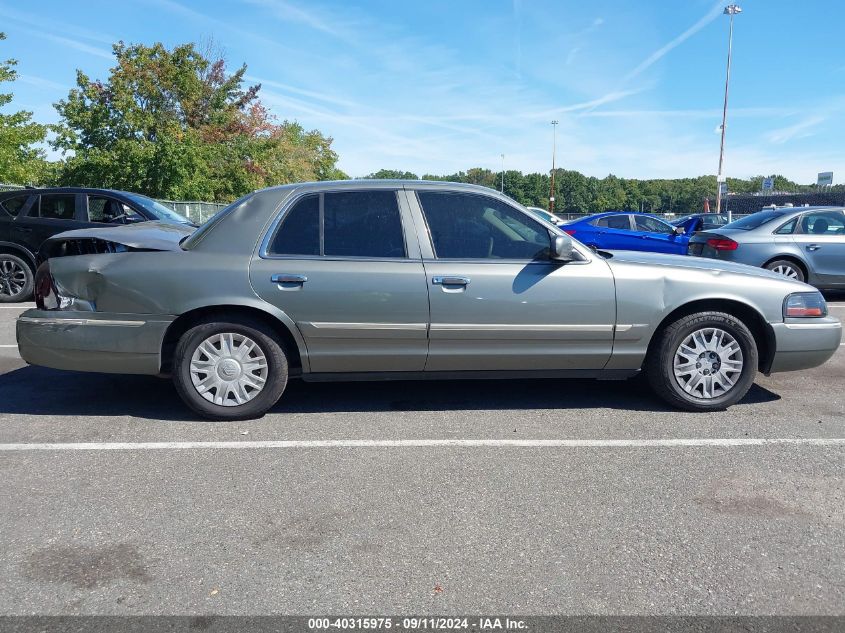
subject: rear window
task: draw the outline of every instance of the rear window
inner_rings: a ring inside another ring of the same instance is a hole
[[[25,206],[30,197],[30,194],[25,194],[8,198],[1,203],[0,204],[6,212],[8,212],[11,216],[16,217]]]
[[[616,215],[612,216],[607,216],[600,218],[591,223],[596,226],[609,228],[619,230],[631,230],[630,220],[628,215]]]
[[[44,218],[70,221],[75,219],[75,194],[48,194],[41,196],[40,217]]]
[[[763,211],[745,217],[725,225],[725,228],[745,230],[752,230],[784,216],[788,212],[784,211]]]

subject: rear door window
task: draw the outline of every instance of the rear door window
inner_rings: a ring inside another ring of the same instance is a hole
[[[359,191],[328,193],[324,194],[323,222],[324,232],[323,254],[327,256],[391,258],[404,258],[406,254],[400,214],[395,191]]]
[[[595,223],[595,226],[619,230],[629,231],[632,230],[629,214],[620,214],[618,215],[606,216],[598,219]]]
[[[396,192],[388,190],[334,192],[304,196],[285,215],[267,251],[272,255],[300,255],[338,257],[406,258],[404,237]]]
[[[63,220],[71,221],[75,219],[75,200],[76,196],[73,194],[48,194],[41,195],[40,214],[40,218]]]

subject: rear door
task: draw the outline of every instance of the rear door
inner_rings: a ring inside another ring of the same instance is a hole
[[[81,211],[77,194],[71,193],[53,193],[37,196],[33,203],[25,213],[20,213],[11,227],[11,240],[26,246],[33,253],[37,253],[41,245],[47,238],[64,231],[85,227],[86,223],[80,219]]]
[[[306,344],[312,373],[422,371],[425,365],[429,311],[425,275],[404,196],[398,190],[369,188],[306,194],[287,203],[270,229],[250,267],[250,280],[257,294],[283,311],[295,322]]]
[[[609,266],[599,256],[568,264],[549,260],[550,231],[526,213],[500,199],[475,193],[439,191],[421,188],[408,196],[418,222],[421,244],[428,286],[431,314],[428,371],[602,369],[611,355],[615,317],[615,288]]]
[[[793,238],[801,250],[816,278],[815,283],[822,286],[845,286],[845,213],[838,211],[813,211],[803,214],[797,224]]]

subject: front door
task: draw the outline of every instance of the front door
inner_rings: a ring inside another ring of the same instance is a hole
[[[609,266],[599,256],[568,264],[549,260],[550,231],[521,210],[499,198],[471,193],[442,193],[422,187],[408,197],[421,227],[427,227],[431,240],[421,244],[429,292],[431,314],[428,371],[602,369],[611,355],[615,318],[615,287]]]
[[[638,250],[676,254],[686,254],[689,240],[689,236],[675,233],[675,227],[655,218],[645,215],[634,215],[636,230],[640,232],[639,236],[644,245]]]
[[[793,238],[801,249],[811,269],[817,275],[817,283],[822,286],[845,286],[845,214],[841,211],[813,211],[803,215],[798,223]]]
[[[428,302],[424,272],[404,197],[401,202],[395,189],[368,189],[309,194],[298,198],[286,206],[250,268],[250,280],[259,296],[281,309],[295,322],[305,342],[312,372],[423,371],[427,351]]]

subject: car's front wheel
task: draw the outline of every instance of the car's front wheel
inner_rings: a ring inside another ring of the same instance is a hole
[[[27,263],[17,256],[9,254],[0,254],[0,303],[8,303],[24,301],[28,300],[32,295],[34,283],[34,276],[32,270]]]
[[[283,349],[271,331],[259,322],[234,319],[228,322],[215,321],[199,324],[184,333],[177,344],[173,361],[173,380],[178,393],[189,407],[203,417],[218,420],[234,420],[260,417],[277,402],[286,387],[288,375],[288,363]]]
[[[646,374],[650,384],[657,395],[673,406],[692,411],[704,411],[721,410],[737,402],[747,393],[754,381],[758,364],[758,351],[753,335],[742,321],[726,313],[708,311],[694,314],[681,318],[660,331],[646,361]]]

